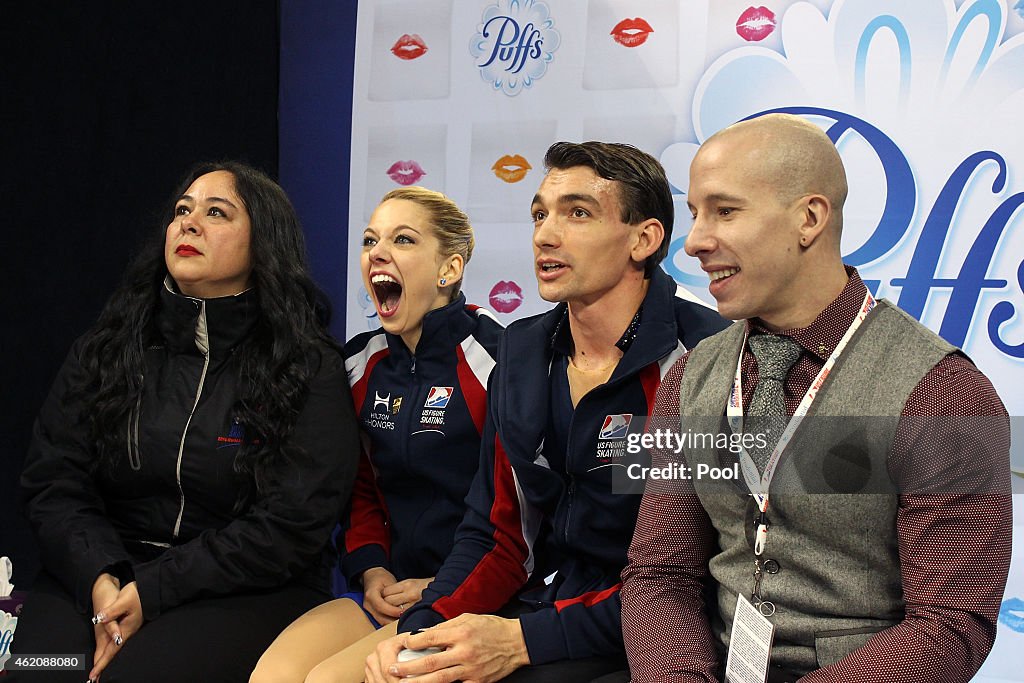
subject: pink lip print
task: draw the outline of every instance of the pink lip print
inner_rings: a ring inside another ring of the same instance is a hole
[[[509,313],[517,309],[521,304],[523,299],[521,289],[514,281],[499,281],[494,285],[489,294],[489,302],[493,309],[500,313]]]
[[[776,18],[774,13],[764,6],[756,7],[751,6],[741,14],[736,23],[736,31],[744,40],[754,42],[763,40],[775,30],[776,24]]]
[[[412,185],[425,175],[427,174],[416,161],[411,160],[407,161],[397,161],[390,166],[386,173],[394,182],[404,186]]]

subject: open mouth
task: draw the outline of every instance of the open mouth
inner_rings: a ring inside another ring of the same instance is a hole
[[[378,274],[371,277],[371,286],[380,317],[385,318],[393,316],[398,310],[400,299],[403,289],[401,284],[388,274]]]
[[[612,30],[610,34],[616,42],[625,47],[631,48],[639,46],[645,43],[653,29],[643,18],[638,17],[631,19],[624,19],[617,24]]]
[[[709,271],[708,275],[712,283],[720,283],[730,278],[741,271],[739,268],[728,268],[714,271]]]

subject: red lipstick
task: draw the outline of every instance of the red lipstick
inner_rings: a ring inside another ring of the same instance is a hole
[[[417,34],[404,34],[397,40],[391,48],[391,52],[397,57],[404,60],[413,60],[425,54],[429,49],[421,37]]]
[[[631,19],[624,19],[614,26],[610,34],[617,43],[629,48],[633,48],[644,44],[648,38],[650,33],[654,32],[653,28],[642,18],[638,17]]]
[[[176,255],[188,257],[200,255],[203,253],[191,245],[187,244],[181,244],[176,248],[175,253]]]

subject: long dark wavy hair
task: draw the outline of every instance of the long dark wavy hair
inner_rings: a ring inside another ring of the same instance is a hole
[[[240,508],[255,490],[262,494],[272,482],[273,465],[280,459],[302,456],[288,441],[316,369],[317,345],[339,348],[327,331],[331,307],[308,273],[303,233],[294,209],[282,188],[262,172],[237,161],[198,164],[188,172],[163,213],[161,228],[147,247],[132,261],[118,290],[110,298],[93,328],[86,334],[80,360],[86,377],[70,394],[68,400],[84,407],[80,417],[90,425],[90,436],[98,454],[96,467],[113,466],[124,456],[129,416],[143,390],[145,349],[159,339],[155,321],[160,289],[168,273],[164,257],[165,226],[172,221],[175,202],[199,176],[216,171],[228,171],[234,178],[234,186],[250,217],[252,270],[250,279],[257,301],[257,320],[249,336],[234,350],[239,369],[239,395],[232,412],[245,433],[233,465],[244,481],[236,508]]]

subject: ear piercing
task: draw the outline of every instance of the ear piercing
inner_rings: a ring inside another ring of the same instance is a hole
[[[439,281],[439,286],[445,286],[447,281],[445,278],[441,278]]]

